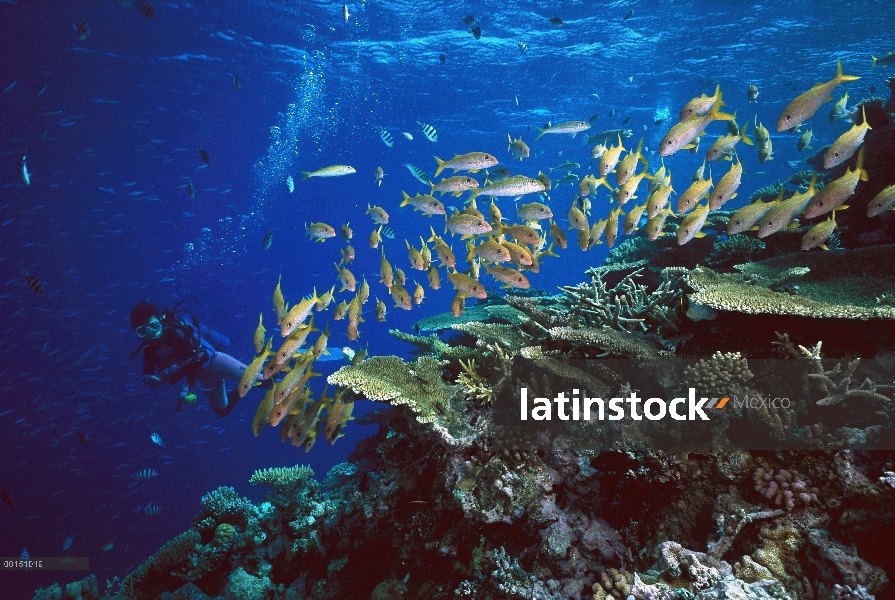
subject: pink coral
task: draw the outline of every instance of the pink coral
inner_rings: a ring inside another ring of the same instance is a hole
[[[755,472],[753,478],[756,484],[754,489],[768,499],[773,500],[776,505],[783,505],[788,510],[794,509],[798,501],[804,504],[818,501],[816,495],[808,486],[798,471],[791,469],[770,470],[760,467]]]

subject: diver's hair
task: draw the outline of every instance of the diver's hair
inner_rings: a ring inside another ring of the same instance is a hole
[[[161,313],[157,306],[148,302],[139,302],[132,310],[130,314],[130,322],[133,329],[134,329],[148,322],[150,318],[154,316],[158,318],[161,318]]]

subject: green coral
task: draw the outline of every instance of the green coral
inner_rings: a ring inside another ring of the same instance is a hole
[[[518,353],[524,346],[528,345],[528,341],[515,325],[498,323],[489,323],[472,322],[451,326],[454,330],[469,334],[477,339],[477,347],[492,354],[497,355],[504,351],[513,354]]]
[[[415,413],[418,421],[422,423],[431,423],[446,410],[451,394],[451,390],[441,379],[441,364],[433,358],[425,356],[418,358],[411,363],[406,363],[398,356],[376,356],[355,365],[344,366],[327,378],[328,384],[348,387],[371,400],[385,402],[397,406],[406,405]]]
[[[215,535],[213,541],[214,545],[222,547],[229,546],[235,536],[236,531],[234,527],[226,522],[218,525],[215,531]]]
[[[250,485],[262,485],[282,489],[288,489],[299,483],[314,477],[314,473],[310,466],[304,465],[297,465],[293,467],[270,468],[258,470],[252,475],[249,481]]]
[[[793,254],[736,266],[740,273],[732,274],[720,274],[702,266],[687,273],[685,280],[696,292],[689,297],[695,302],[717,309],[753,314],[779,314],[805,316],[817,318],[895,319],[895,307],[878,304],[877,299],[882,293],[895,287],[895,274],[889,265],[895,245],[885,245],[838,252],[824,252]]]
[[[449,329],[454,325],[476,321],[484,321],[491,318],[483,304],[477,304],[477,305],[466,307],[458,317],[454,317],[451,312],[441,313],[423,319],[417,322],[414,327],[417,332],[438,331]]]
[[[178,577],[177,573],[183,573],[191,567],[190,558],[200,541],[200,534],[192,529],[185,532],[166,543],[159,551],[140,565],[122,581],[120,591],[121,595],[137,600],[154,600],[160,594],[166,591],[180,587],[183,582],[183,577]]]
[[[498,304],[490,304],[485,306],[485,310],[491,319],[499,319],[515,325],[524,325],[530,320],[523,312],[506,304],[500,303]]]
[[[431,355],[437,358],[452,359],[464,359],[473,357],[478,355],[479,353],[476,349],[461,345],[453,346],[440,339],[438,335],[434,333],[427,336],[418,336],[394,329],[388,331],[392,336],[416,346],[424,354]]]

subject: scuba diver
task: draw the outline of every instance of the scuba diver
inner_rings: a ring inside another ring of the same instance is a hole
[[[183,404],[195,402],[196,396],[190,388],[198,388],[204,391],[214,412],[222,417],[230,413],[240,399],[237,388],[227,392],[226,379],[239,382],[247,366],[224,352],[229,345],[229,339],[219,333],[200,324],[191,312],[178,309],[180,302],[173,309],[160,311],[157,306],[148,302],[139,302],[130,312],[130,323],[141,343],[130,359],[143,352],[142,381],[154,389],[166,383],[175,384],[183,378],[187,379],[175,408],[176,413],[182,410]],[[270,387],[273,381],[262,381],[262,387]],[[182,318],[178,313],[187,313],[189,318]]]

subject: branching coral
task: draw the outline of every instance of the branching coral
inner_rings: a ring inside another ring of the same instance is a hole
[[[396,406],[407,405],[416,415],[417,420],[422,423],[433,423],[438,416],[446,410],[452,390],[441,380],[441,364],[432,357],[420,357],[411,363],[406,363],[397,356],[376,356],[355,365],[344,366],[327,378],[328,384],[348,387],[371,400],[386,402]]]
[[[564,293],[558,300],[557,310],[568,316],[569,324],[591,327],[607,326],[620,331],[633,332],[651,332],[662,333],[662,329],[675,331],[677,327],[671,317],[672,311],[681,295],[681,276],[676,270],[663,270],[664,281],[653,291],[635,281],[642,273],[642,268],[626,275],[618,284],[610,288],[604,280],[604,271],[592,268],[586,272],[592,277],[590,282],[561,288]]]
[[[248,520],[253,507],[248,498],[240,497],[232,487],[223,486],[204,495],[201,499],[203,509],[193,521],[201,531],[212,529],[222,522],[230,523],[244,529],[247,525]]]
[[[250,485],[262,485],[283,490],[289,489],[298,483],[302,482],[313,477],[314,473],[310,466],[304,465],[297,465],[293,467],[272,468],[259,470],[254,472],[249,481]]]
[[[707,265],[714,268],[723,267],[731,268],[734,264],[739,264],[754,260],[756,256],[760,257],[766,248],[765,242],[754,237],[742,235],[729,236],[725,241],[715,240],[711,253],[706,260]]]
[[[461,366],[461,372],[456,381],[457,384],[461,385],[467,397],[473,400],[485,403],[491,403],[494,399],[494,392],[490,385],[476,370],[476,364],[474,359],[471,359],[465,363],[461,359],[459,362]]]
[[[857,387],[851,387],[852,378],[860,362],[860,358],[856,358],[849,363],[843,373],[841,369],[842,363],[837,363],[833,369],[828,371],[823,370],[822,362],[817,358],[814,369],[818,372],[808,374],[808,376],[820,382],[824,387],[826,396],[816,402],[821,406],[835,406],[849,397],[857,397],[881,403],[891,403],[890,398],[878,392],[895,390],[895,386],[885,385],[876,386],[868,377]]]
[[[710,359],[701,359],[691,366],[685,368],[685,375],[690,386],[696,388],[699,394],[719,398],[736,394],[753,376],[748,366],[748,362],[737,352],[723,353],[716,351]]]

